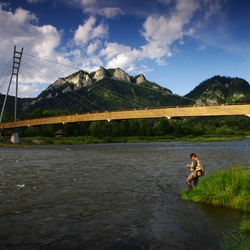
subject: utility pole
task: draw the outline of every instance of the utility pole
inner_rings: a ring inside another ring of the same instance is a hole
[[[15,74],[16,78],[16,87],[15,100],[14,117],[14,122],[16,122],[17,112],[17,104],[18,86],[18,75],[20,67],[23,52],[23,48],[22,47],[21,52],[16,51],[16,46],[14,46],[14,50],[12,68],[12,72],[8,87],[8,88],[4,101],[3,105],[0,119],[0,123],[2,122],[2,118],[6,102],[12,80],[12,79]],[[18,143],[19,141],[18,137],[18,133],[13,133],[14,135],[13,143]]]

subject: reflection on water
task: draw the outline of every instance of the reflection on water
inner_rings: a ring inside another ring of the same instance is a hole
[[[218,167],[223,168],[235,163],[249,164],[250,140],[243,140],[234,142],[206,143],[149,143],[127,144],[113,144],[69,146],[23,147],[6,147],[0,149],[0,224],[1,228],[0,245],[3,249],[218,249],[224,234],[237,228],[242,214],[233,210],[180,200],[180,191],[186,188],[185,180],[190,171],[184,166],[190,161],[189,154],[195,151],[202,160],[208,173]]]

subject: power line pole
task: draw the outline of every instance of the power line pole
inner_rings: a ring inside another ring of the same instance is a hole
[[[15,75],[16,77],[16,87],[15,100],[14,117],[14,122],[16,122],[17,112],[17,104],[18,86],[18,75],[20,67],[22,57],[23,49],[23,47],[20,53],[16,51],[16,46],[14,46],[13,62],[12,65],[12,72],[8,87],[8,88],[4,101],[3,105],[0,119],[0,123],[2,122],[2,118],[6,102],[9,92],[9,91],[13,76]]]

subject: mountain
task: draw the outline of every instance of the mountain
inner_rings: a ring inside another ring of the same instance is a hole
[[[210,105],[236,103],[242,103],[250,101],[250,87],[249,83],[245,80],[240,78],[234,77],[234,78],[222,76],[215,76],[206,80],[201,83],[196,87],[190,93],[185,96],[196,100],[196,105]]]
[[[114,69],[107,69],[100,67],[97,71],[90,73],[81,70],[65,78],[60,78],[57,80],[46,89],[36,98],[22,103],[23,111],[26,113],[31,113],[33,109],[40,108],[43,110],[48,109],[56,110],[57,109],[63,109],[69,111],[70,113],[103,111],[110,110],[116,110],[136,108],[157,107],[167,106],[179,101],[180,97],[173,95],[170,90],[162,87],[155,83],[149,81],[141,74],[134,77],[130,76],[120,68]]]
[[[250,86],[248,82],[243,79],[235,77],[215,76],[202,82],[191,91],[183,97],[173,94],[172,91],[146,79],[144,75],[130,76],[120,68],[114,69],[106,69],[100,66],[97,71],[89,73],[81,70],[65,78],[60,78],[50,85],[35,98],[18,98],[18,104],[17,117],[22,111],[26,114],[31,114],[35,109],[48,110],[65,110],[70,113],[91,112],[117,110],[146,108],[148,107],[153,108],[170,106],[193,105],[210,105],[231,103],[250,102]],[[6,109],[10,114],[14,113],[14,97],[8,97],[6,105]],[[0,94],[0,104],[2,108],[4,96]]]

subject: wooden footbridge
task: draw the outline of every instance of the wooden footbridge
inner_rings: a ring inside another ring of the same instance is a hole
[[[241,104],[202,106],[176,107],[154,108],[112,111],[89,113],[44,118],[25,120],[17,120],[16,115],[17,104],[18,82],[18,76],[23,50],[22,48],[21,52],[16,51],[16,46],[14,46],[13,60],[12,71],[10,81],[8,87],[7,93],[3,104],[2,111],[0,115],[0,129],[12,129],[24,127],[36,126],[40,126],[54,124],[60,124],[98,121],[113,121],[131,119],[145,119],[166,118],[170,119],[175,118],[196,117],[219,116],[239,116],[244,115],[250,117],[250,104]],[[16,94],[15,98],[14,121],[2,123],[2,117],[13,76],[16,76]],[[18,133],[13,132],[14,136],[13,142],[15,143],[19,142]]]
[[[196,117],[219,116],[239,116],[244,115],[250,117],[250,104],[234,104],[230,105],[199,106],[185,107],[172,107],[149,109],[143,109],[133,110],[100,112],[96,113],[91,113],[79,114],[63,116],[42,118],[37,119],[23,120],[11,122],[1,123],[0,126],[1,129],[5,129],[25,127],[47,125],[51,124],[87,122],[96,121],[111,121],[131,119],[138,119],[161,118],[166,118],[171,119],[175,118]]]

